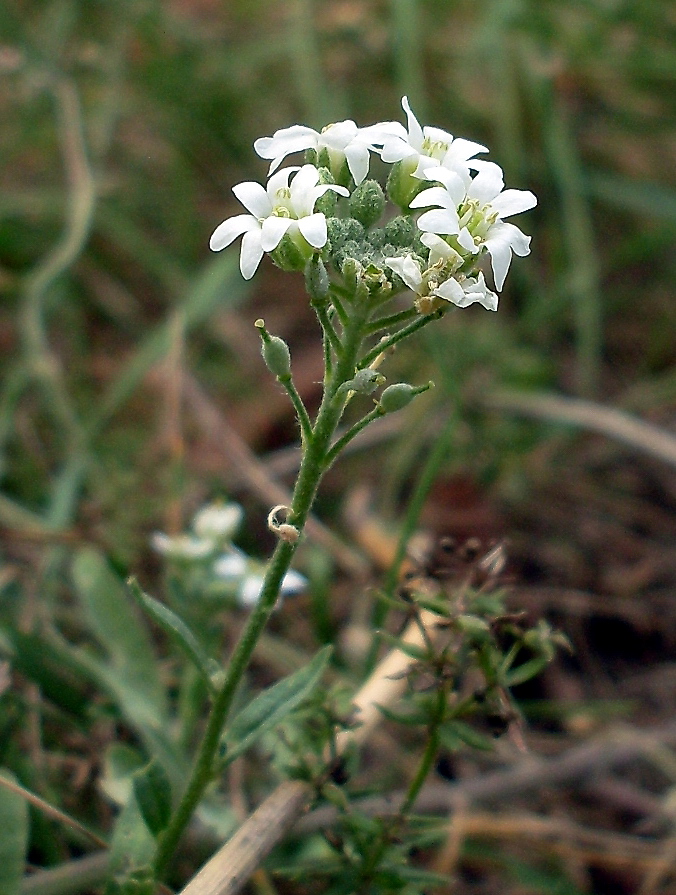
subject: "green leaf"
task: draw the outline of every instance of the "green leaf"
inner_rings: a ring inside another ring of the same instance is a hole
[[[308,665],[280,681],[257,696],[252,702],[236,715],[225,734],[226,754],[228,763],[249,748],[253,742],[279,723],[309,695],[318,683],[331,655],[332,647],[326,646],[318,652]]]
[[[171,814],[172,801],[171,796],[171,783],[165,771],[157,761],[153,760],[145,767],[136,772],[132,777],[134,794],[143,819],[153,835],[157,837],[167,827]]]
[[[108,872],[109,880],[105,890],[105,895],[121,895],[134,891],[139,895],[147,891],[150,895],[154,889],[148,878],[150,865],[155,853],[156,843],[144,821],[140,809],[133,794],[117,818],[111,843]]]
[[[142,707],[148,722],[162,728],[167,722],[166,696],[159,675],[158,665],[149,637],[133,609],[123,584],[111,569],[102,554],[91,548],[84,548],[75,555],[72,572],[75,587],[90,627],[108,655],[114,674],[120,682],[122,691],[133,699],[135,713]]]
[[[0,894],[5,895],[14,895],[20,891],[28,843],[28,808],[26,800],[19,794],[6,788],[0,782]],[[12,783],[17,782],[13,774],[5,769],[0,769],[0,777]]]
[[[170,608],[153,597],[145,593],[134,578],[130,578],[127,583],[133,596],[142,608],[186,653],[200,673],[210,693],[214,696],[217,691],[214,681],[214,675],[220,670],[218,664],[207,655],[196,637],[185,622]]]
[[[398,649],[406,655],[418,661],[424,660],[429,657],[429,652],[425,647],[410,643],[406,643],[400,638],[385,631],[379,631],[379,636],[386,642]]]
[[[477,731],[467,724],[457,720],[452,720],[442,725],[439,729],[439,736],[442,743],[446,748],[452,751],[458,750],[460,746],[466,745],[473,749],[484,751],[492,751],[495,747],[495,741],[490,737]]]

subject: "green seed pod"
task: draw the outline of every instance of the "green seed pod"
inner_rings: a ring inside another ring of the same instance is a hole
[[[350,197],[349,204],[352,217],[356,219],[366,228],[373,226],[380,218],[385,208],[385,197],[381,186],[374,180],[365,180],[355,188]]]
[[[415,388],[407,383],[397,383],[387,387],[383,392],[380,398],[379,406],[383,414],[394,412],[402,409],[408,405],[415,396],[416,392]]]
[[[270,337],[268,341],[263,343],[262,352],[266,364],[271,373],[277,377],[281,377],[289,375],[291,368],[290,350],[284,340],[278,337]]]
[[[379,410],[383,414],[395,412],[404,408],[412,401],[415,396],[433,387],[433,382],[427,384],[422,386],[415,387],[407,383],[397,383],[387,387],[383,392],[378,403]]]
[[[284,377],[289,375],[291,370],[291,363],[290,352],[288,346],[283,339],[269,334],[262,319],[255,320],[255,326],[259,331],[262,342],[262,354],[267,367],[271,373],[279,378]]]
[[[305,271],[305,280],[306,288],[312,302],[323,303],[326,301],[329,289],[329,277],[324,263],[319,255],[313,255],[306,264]]]

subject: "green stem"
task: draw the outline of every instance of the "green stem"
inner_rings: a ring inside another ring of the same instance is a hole
[[[341,343],[328,313],[327,305],[318,303],[313,303],[313,307],[316,313],[324,334],[324,338],[328,341],[336,356],[340,356],[341,350]]]
[[[409,786],[403,803],[400,809],[400,815],[403,819],[411,810],[434,764],[439,748],[440,741],[439,736],[439,727],[443,718],[447,699],[447,689],[445,685],[437,690],[437,703],[435,709],[434,716],[431,720],[428,730],[428,737],[424,752],[414,776]]]
[[[440,319],[447,310],[444,306],[429,314],[423,316],[419,316],[409,325],[404,327],[387,339],[381,341],[370,351],[363,357],[359,364],[358,369],[364,369],[370,365],[378,356],[433,321]]]
[[[231,657],[223,683],[212,705],[206,727],[185,792],[167,828],[160,838],[154,864],[155,875],[158,879],[167,868],[182,835],[211,779],[224,725],[228,717],[237,690],[258,640],[274,608],[283,578],[290,565],[298,543],[280,540],[269,563],[258,603],[252,612]],[[369,308],[357,306],[355,313],[346,326],[337,364],[325,391],[314,426],[306,445],[287,521],[302,532],[315,497],[318,486],[327,467],[326,462],[330,444],[343,412],[345,402],[333,400],[340,385],[354,376],[359,351],[364,337]]]
[[[278,379],[286,391],[292,403],[301,428],[302,443],[304,444],[311,438],[312,432],[312,426],[309,415],[300,395],[297,390],[290,374],[278,377]]]
[[[336,458],[342,451],[369,423],[383,415],[383,411],[378,407],[376,407],[355,424],[345,433],[341,437],[331,448],[326,457],[325,463],[327,470],[332,464]]]
[[[400,312],[387,316],[378,318],[370,323],[368,328],[369,334],[374,334],[388,329],[397,324],[408,321],[419,316],[415,308],[409,308]]]

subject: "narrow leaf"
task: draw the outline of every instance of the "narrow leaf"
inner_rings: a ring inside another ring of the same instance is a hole
[[[142,817],[152,834],[157,837],[167,826],[171,815],[171,783],[166,773],[158,762],[154,760],[145,767],[136,772],[132,777],[134,794]]]
[[[0,894],[5,895],[17,895],[20,890],[28,842],[28,811],[27,802],[19,794],[0,786]],[[0,769],[0,775],[16,784],[16,778],[8,770]]]
[[[218,664],[206,654],[196,637],[185,622],[170,608],[153,597],[144,592],[134,578],[130,578],[127,582],[133,596],[141,607],[185,652],[200,673],[210,693],[215,696],[217,689],[214,683],[214,675],[219,669]]]
[[[110,567],[101,553],[93,549],[86,548],[77,552],[73,563],[72,572],[74,584],[91,629],[108,655],[115,675],[128,692],[135,694],[135,700],[142,703],[148,716],[160,728],[166,726],[167,711],[165,694],[159,675],[158,666],[150,640],[131,604],[123,584]]]
[[[332,647],[328,645],[318,652],[308,665],[280,681],[257,696],[252,702],[236,715],[225,734],[228,762],[244,752],[257,739],[270,729],[278,724],[309,695],[318,683],[331,655]]]

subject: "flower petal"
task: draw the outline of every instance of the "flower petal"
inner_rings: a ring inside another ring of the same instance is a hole
[[[251,230],[244,235],[241,246],[240,255],[240,270],[244,279],[248,280],[252,278],[257,269],[263,254],[263,250],[261,244],[261,230],[257,228]]]
[[[500,239],[486,240],[486,246],[491,258],[491,264],[493,271],[496,289],[501,292],[511,262],[512,252],[509,241]]]
[[[345,155],[347,162],[348,168],[357,185],[363,182],[369,172],[370,155],[368,146],[355,140],[345,148]]]
[[[443,160],[442,164],[448,168],[452,168],[455,162],[468,160],[478,153],[488,152],[487,148],[481,144],[462,138],[456,138],[453,141]]]
[[[258,221],[253,215],[241,214],[225,220],[216,229],[210,239],[209,244],[211,251],[220,251],[229,245],[239,236],[253,229],[261,229]]]
[[[531,191],[527,191],[512,189],[502,191],[491,203],[491,208],[498,213],[499,217],[503,218],[529,210],[537,205],[537,199]]]
[[[453,198],[445,187],[432,187],[422,191],[409,203],[411,208],[429,207],[435,205],[445,209],[456,209],[457,205]]]
[[[385,262],[403,281],[414,293],[419,294],[422,283],[422,274],[418,265],[414,260],[410,253],[404,257],[398,257],[386,258]]]
[[[419,152],[421,151],[424,137],[422,128],[410,107],[407,96],[403,96],[401,104],[406,114],[408,123],[408,144]]]
[[[298,151],[316,147],[320,134],[311,128],[303,125],[294,125],[289,127],[277,130],[272,137],[264,137],[257,139],[254,143],[254,149],[259,156],[266,159],[276,159]]]
[[[294,221],[290,218],[286,217],[280,217],[272,215],[263,222],[261,232],[261,247],[264,252],[270,252],[277,248],[284,235]]]
[[[454,235],[459,233],[459,226],[457,212],[453,209],[434,209],[423,213],[417,221],[417,225],[420,230],[445,235]]]
[[[303,217],[297,221],[298,229],[309,244],[314,248],[320,249],[326,244],[327,238],[327,228],[325,214],[318,212],[307,217]]]
[[[268,193],[258,182],[244,182],[234,186],[232,190],[234,194],[241,203],[252,214],[258,218],[263,218],[271,213],[272,207]]]
[[[503,173],[501,168],[496,163],[480,161],[473,163],[473,167],[478,168],[478,173],[471,182],[468,188],[467,193],[468,197],[478,200],[482,204],[489,203],[502,191],[504,184]]]
[[[435,289],[433,294],[450,302],[461,307],[464,300],[465,295],[461,286],[456,279],[450,278]]]

